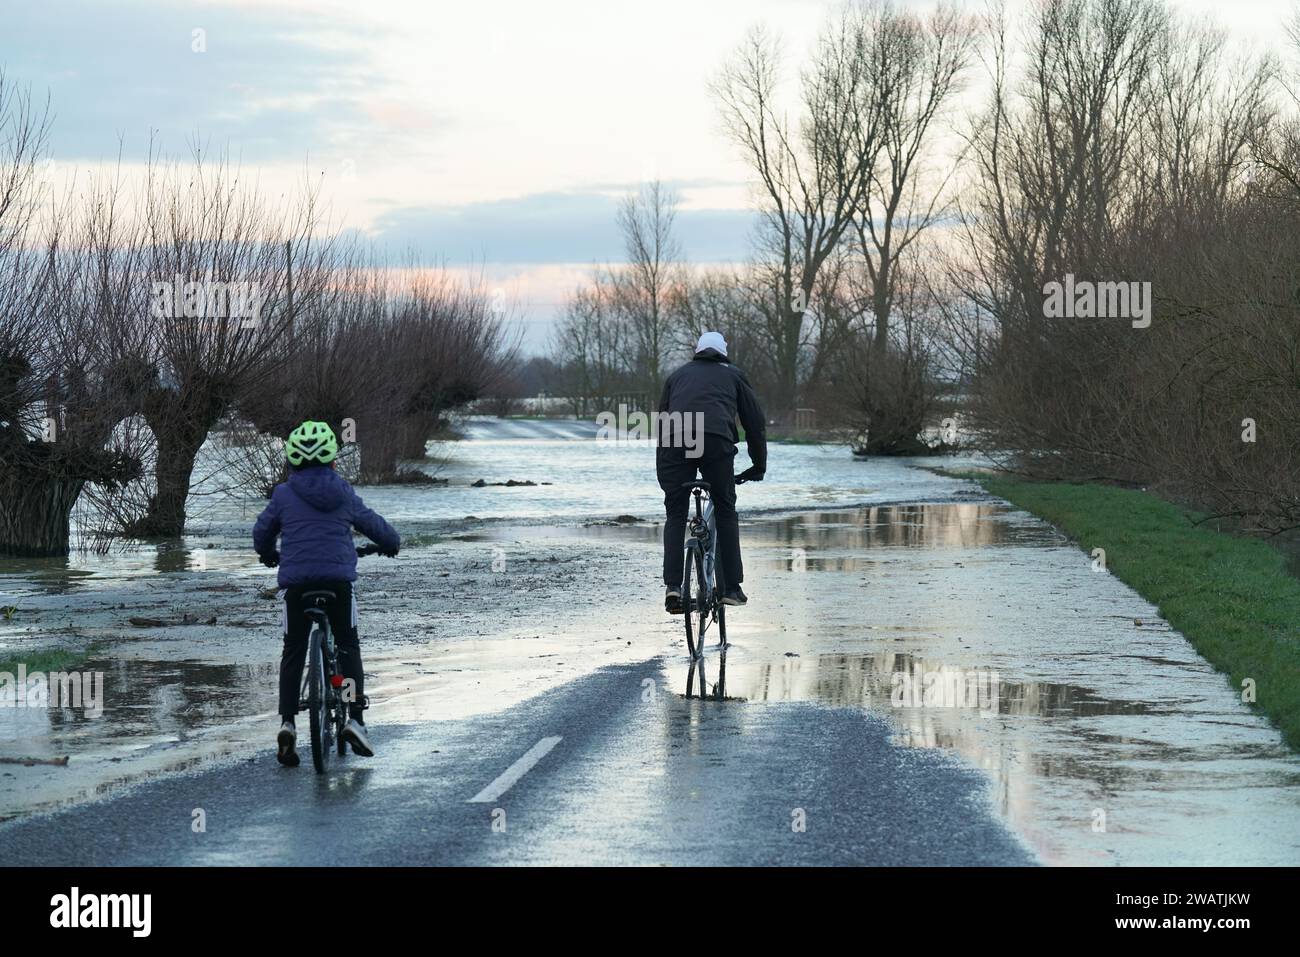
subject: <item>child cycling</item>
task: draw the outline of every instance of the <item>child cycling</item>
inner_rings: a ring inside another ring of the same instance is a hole
[[[310,626],[304,614],[303,593],[317,589],[332,590],[338,598],[328,606],[330,626],[335,638],[342,675],[354,683],[355,696],[349,704],[350,715],[342,736],[359,756],[374,756],[363,721],[364,681],[353,589],[357,559],[352,533],[354,527],[380,546],[381,554],[395,557],[400,547],[400,535],[380,516],[368,507],[334,468],[339,446],[333,430],[325,422],[303,421],[285,441],[285,455],[291,470],[287,481],[278,485],[253,529],[253,546],[265,566],[278,567],[278,584],[283,591],[282,628],[284,641],[280,673],[279,707],[282,723],[277,739],[277,760],[284,766],[298,767],[295,723]]]

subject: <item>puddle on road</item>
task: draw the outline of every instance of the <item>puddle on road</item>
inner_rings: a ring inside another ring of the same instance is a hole
[[[77,675],[102,676],[102,698],[72,700],[76,707],[7,707],[0,710],[0,757],[48,762],[69,755],[68,766],[0,764],[0,822],[24,810],[44,808],[102,793],[114,782],[194,767],[203,761],[237,750],[254,722],[252,716],[274,711],[276,673],[274,664],[214,664],[195,660],[163,661],[92,656],[72,670]]]
[[[973,502],[799,514],[745,530],[748,607],[730,612],[725,694],[755,705],[798,701],[877,711],[891,718],[899,744],[950,751],[988,774],[993,804],[1042,859],[1050,863],[1294,864],[1300,861],[1300,760],[1283,745],[1278,732],[1240,703],[1227,684],[1147,603],[1108,574],[1093,572],[1088,557],[1048,526],[1003,505]],[[685,663],[673,662],[667,670],[679,687],[685,680]],[[716,668],[716,648],[710,648],[706,668]]]
[[[75,668],[78,673],[103,674],[105,713],[111,717],[112,732],[124,748],[134,748],[147,741],[179,741],[229,716],[256,714],[275,708],[274,688],[279,676],[274,664],[249,665],[215,664],[191,660],[173,662],[133,659],[107,659],[93,656]],[[85,707],[12,708],[4,723],[5,731],[30,744],[47,739],[64,753],[78,750],[104,736],[103,715],[90,714]]]
[[[907,653],[882,652],[871,655],[828,654],[786,659],[780,662],[745,660],[749,656],[733,651],[728,660],[726,675],[729,690],[755,702],[814,701],[834,707],[887,707],[904,716],[913,709],[953,708],[978,713],[1041,717],[1069,717],[1148,713],[1154,709],[1149,702],[1117,700],[1100,696],[1092,689],[1064,683],[1008,681],[988,669],[967,670],[917,658]]]
[[[829,511],[802,511],[778,517],[748,517],[741,513],[743,541],[783,544],[811,551],[818,549],[864,549],[901,546],[934,547],[967,547],[1006,544],[1055,544],[1063,540],[1052,529],[1025,521],[998,503],[884,505]],[[455,536],[457,541],[490,543],[603,538],[658,544],[662,535],[661,522],[636,520],[548,526],[521,526],[501,525]]]

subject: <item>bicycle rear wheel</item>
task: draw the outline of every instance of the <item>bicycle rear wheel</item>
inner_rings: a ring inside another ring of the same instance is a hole
[[[716,601],[717,595],[716,590],[706,578],[705,565],[705,553],[703,548],[696,548],[697,599],[696,603],[698,607],[697,642],[699,653],[702,659],[705,648],[705,636]]]
[[[320,624],[314,624],[310,634],[307,665],[309,670],[308,681],[308,703],[312,758],[317,773],[325,773],[328,767],[330,752],[329,732],[330,728],[324,653],[324,633]]]
[[[698,546],[690,545],[686,548],[682,580],[682,594],[681,599],[688,651],[693,662],[701,657],[703,650],[702,633],[698,644],[693,633],[692,618],[692,578],[696,567],[701,565]],[[699,595],[703,595],[702,588]]]

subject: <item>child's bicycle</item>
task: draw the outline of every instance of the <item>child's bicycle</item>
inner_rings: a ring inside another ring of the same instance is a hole
[[[308,711],[313,763],[317,772],[322,774],[327,771],[331,750],[336,746],[339,756],[346,754],[346,744],[342,733],[348,719],[349,707],[344,694],[345,680],[338,667],[337,650],[327,611],[330,602],[338,599],[334,591],[326,589],[304,592],[302,598],[307,607],[303,611],[311,622],[307,657],[299,707]],[[379,545],[369,544],[356,548],[358,557],[380,553]],[[369,707],[366,700],[362,707]]]

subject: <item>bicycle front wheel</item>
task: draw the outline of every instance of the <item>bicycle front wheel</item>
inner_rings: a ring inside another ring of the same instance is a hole
[[[317,772],[323,774],[327,771],[330,755],[329,720],[324,651],[324,632],[320,625],[314,625],[310,634],[307,665],[309,670],[308,681],[308,704],[313,764]]]

